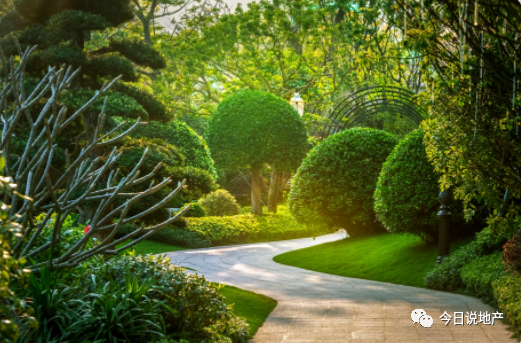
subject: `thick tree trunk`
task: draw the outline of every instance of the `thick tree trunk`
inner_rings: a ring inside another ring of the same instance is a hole
[[[261,187],[261,177],[259,168],[253,168],[252,171],[252,185],[251,189],[252,193],[251,204],[251,214],[262,216],[262,210]]]
[[[280,185],[280,180],[283,172],[273,169],[271,175],[271,177],[269,187],[268,210],[268,212],[277,213],[277,206],[278,202]]]

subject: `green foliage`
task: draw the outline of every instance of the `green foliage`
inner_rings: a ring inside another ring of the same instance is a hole
[[[239,214],[240,208],[235,198],[228,191],[224,190],[217,190],[207,195],[203,198],[199,200],[199,204],[204,208],[207,215],[210,216],[231,216]]]
[[[111,91],[108,95],[108,100],[106,104],[106,112],[115,115],[135,118],[140,117],[144,120],[147,116],[147,112],[143,108],[136,100],[118,92]],[[83,89],[76,91],[74,90],[68,91],[64,100],[64,104],[69,107],[74,111],[78,110],[94,96],[95,92],[94,90]],[[103,107],[105,99],[104,97],[97,99],[89,108],[89,111],[100,113]]]
[[[505,266],[507,271],[514,273],[521,273],[521,229],[503,246],[502,259],[503,263]]]
[[[326,229],[317,230],[304,227],[298,224],[289,213],[285,206],[280,206],[277,214],[270,213],[260,217],[248,214],[234,215],[236,216],[189,218],[186,219],[187,223],[186,227],[167,227],[160,230],[149,238],[149,239],[173,245],[194,248],[200,248],[212,246],[234,244],[291,239],[316,236],[316,235],[330,233],[330,230]],[[130,232],[137,228],[130,226],[124,228],[125,232]],[[243,211],[249,211],[249,208],[243,208]]]
[[[184,215],[184,217],[203,217],[207,215],[204,208],[198,203],[197,202],[193,202],[189,205],[191,205],[190,209]]]
[[[389,232],[406,232],[414,234],[429,242],[437,242],[437,228],[438,220],[436,211],[439,206],[438,196],[439,192],[438,181],[439,177],[428,160],[423,141],[423,131],[419,129],[409,134],[395,146],[393,150],[382,167],[374,195],[374,205],[377,218]]]
[[[438,265],[426,276],[426,286],[430,288],[451,291],[466,289],[466,285],[461,276],[462,269],[468,264],[486,255],[491,255],[498,252],[506,241],[510,238],[517,229],[518,221],[498,217],[489,219],[489,226],[484,229],[476,235],[476,239],[469,244],[453,252],[444,259],[443,263]]]
[[[142,66],[154,69],[161,69],[166,67],[165,59],[151,46],[141,41],[133,40],[111,39],[108,49],[119,53],[128,59]]]
[[[147,90],[143,87],[139,87],[128,83],[118,82],[111,88],[114,90],[124,94],[136,100],[148,114],[149,120],[155,120],[163,122],[168,120],[171,117],[166,108],[164,104],[156,99],[154,94]]]
[[[61,228],[60,239],[56,244],[54,250],[53,258],[56,258],[62,255],[76,244],[85,234],[84,229],[85,225],[78,224],[77,221],[78,215],[69,215],[63,220],[63,224]],[[53,214],[51,218],[42,229],[42,233],[38,236],[36,241],[32,248],[27,252],[29,253],[51,242],[53,232],[56,219],[56,214]],[[41,262],[48,259],[48,254],[37,255],[34,259],[33,257],[34,262]],[[43,213],[35,217],[35,222],[38,226],[45,218],[45,214]],[[93,238],[86,243],[85,248],[89,250],[97,239]]]
[[[519,333],[521,332],[521,292],[518,291],[521,289],[521,277],[517,274],[507,274],[502,277],[492,282],[492,285],[494,293],[494,297],[498,304],[499,309],[504,314],[512,328]]]
[[[98,285],[102,285],[108,282],[118,287],[123,287],[129,277],[135,278],[141,283],[147,280],[154,280],[155,282],[146,294],[148,298],[163,302],[162,306],[153,313],[155,318],[163,317],[166,328],[166,334],[170,337],[178,339],[183,338],[209,342],[216,342],[223,338],[223,342],[236,343],[246,342],[247,328],[244,322],[233,315],[232,311],[227,307],[223,296],[219,294],[218,289],[203,278],[196,275],[187,275],[182,268],[172,265],[169,259],[159,256],[120,256],[109,261],[95,264],[86,265],[79,276],[78,285],[82,293],[87,293],[93,284],[91,275],[96,275]]]
[[[32,305],[40,325],[37,329],[26,328],[21,342],[52,342],[56,341],[87,342],[155,342],[165,337],[208,342],[241,343],[246,342],[247,330],[245,323],[234,315],[224,302],[223,296],[218,293],[218,289],[196,275],[186,275],[183,269],[172,265],[169,260],[162,257],[131,256],[119,256],[108,261],[97,259],[72,270],[68,273],[52,273],[44,269],[39,278],[31,277],[29,296],[33,297]]]
[[[342,227],[351,235],[357,235],[385,231],[375,219],[373,200],[373,195],[382,165],[397,142],[395,137],[383,131],[372,129],[364,129],[356,128],[347,130],[329,137],[311,151],[303,162],[292,182],[289,207],[293,215],[299,223],[311,226],[331,226]]]
[[[245,90],[238,92],[222,101],[213,115],[210,119],[207,133],[207,141],[215,161],[220,167],[231,170],[246,168],[260,168],[267,163],[278,170],[290,171],[298,167],[308,150],[307,136],[303,122],[295,109],[287,102],[267,92]]]
[[[27,310],[25,307],[25,302],[20,299],[13,289],[13,283],[17,283],[19,286],[25,286],[28,274],[29,273],[21,268],[26,259],[16,259],[11,256],[11,251],[13,239],[15,235],[20,235],[21,227],[17,224],[11,221],[8,214],[9,209],[3,205],[0,211],[0,247],[2,254],[2,258],[0,258],[0,341],[8,343],[15,342],[19,335],[19,329],[16,318],[27,320],[30,324],[35,325],[34,321],[26,314],[22,314],[22,311]],[[0,182],[5,183],[4,177]],[[3,166],[3,157],[1,160]]]
[[[50,66],[70,65],[76,68],[81,67],[78,83],[79,91],[98,89],[104,81],[122,75],[125,82],[136,82],[140,79],[136,67],[161,69],[167,65],[162,55],[151,46],[139,41],[123,38],[119,35],[108,42],[107,46],[94,51],[87,49],[85,42],[89,42],[91,35],[99,31],[115,28],[134,18],[134,5],[131,0],[95,1],[74,0],[68,1],[38,0],[17,0],[9,15],[0,17],[0,34],[4,51],[8,56],[19,54],[14,41],[9,35],[16,36],[23,50],[29,46],[38,45],[37,51],[30,60],[27,69],[29,74],[39,76]],[[165,120],[167,116],[165,106],[150,96],[143,96],[127,90],[120,93],[112,92],[113,99],[107,110],[107,114],[134,117],[140,116],[154,119]],[[83,105],[81,93],[75,102],[72,94],[78,92],[72,92],[68,100],[76,105]]]
[[[139,138],[145,137],[156,138],[160,138],[169,144],[174,145],[179,149],[185,157],[187,165],[193,167],[209,171],[212,175],[216,176],[216,172],[214,167],[214,163],[210,155],[210,151],[204,139],[200,136],[184,122],[176,120],[165,124],[153,121],[148,123],[147,125],[141,126],[132,133],[130,137]]]
[[[172,182],[161,190],[142,199],[137,201],[131,205],[130,215],[135,214],[149,207],[151,201],[159,201],[175,188],[177,187],[178,183],[186,179],[187,187],[181,190],[180,193],[162,208],[155,212],[140,219],[146,223],[155,223],[168,219],[168,213],[166,208],[174,208],[181,207],[185,204],[196,200],[214,190],[216,186],[214,178],[208,171],[192,167],[185,166],[185,157],[179,148],[173,145],[167,143],[160,138],[149,138],[140,135],[139,138],[130,138],[126,137],[123,141],[124,145],[117,150],[123,154],[120,159],[116,162],[116,168],[120,168],[120,172],[125,175],[131,171],[141,158],[144,151],[148,149],[148,154],[140,170],[144,176],[153,171],[157,164],[161,162],[162,166],[156,172],[152,180],[157,184],[163,181],[164,178],[170,177]],[[136,191],[144,191],[149,187],[149,183],[135,186]]]
[[[492,282],[505,275],[506,273],[501,261],[501,252],[495,252],[497,253],[482,256],[469,262],[469,263],[462,267],[460,272],[461,278],[467,289],[471,291],[475,295],[489,299],[493,298]]]

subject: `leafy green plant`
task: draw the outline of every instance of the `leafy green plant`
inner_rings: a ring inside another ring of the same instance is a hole
[[[495,217],[489,219],[489,226],[476,234],[476,239],[467,245],[460,248],[452,253],[443,260],[443,263],[436,265],[432,271],[426,276],[426,286],[430,288],[451,291],[455,291],[465,289],[466,287],[461,275],[462,268],[483,256],[493,254],[499,252],[504,243],[517,231],[518,219]]]
[[[395,137],[383,131],[372,129],[355,128],[347,130],[329,137],[311,151],[301,165],[292,181],[289,203],[290,211],[299,223],[311,226],[343,227],[350,235],[358,235],[386,231],[375,219],[373,195],[382,165],[397,142]]]
[[[218,167],[230,170],[248,169],[252,170],[252,214],[262,215],[262,208],[260,198],[260,169],[267,164],[275,169],[290,172],[297,168],[309,149],[305,127],[297,111],[286,101],[270,93],[251,90],[243,90],[235,93],[222,101],[209,121],[206,138],[214,159]]]
[[[462,267],[460,272],[462,280],[467,290],[478,296],[483,297],[490,301],[493,299],[493,293],[492,282],[505,275],[506,273],[501,261],[501,252],[496,252],[496,253],[483,256],[469,262],[469,263]]]
[[[183,121],[175,120],[164,124],[159,122],[153,121],[141,126],[131,134],[131,137],[139,139],[147,137],[150,138],[157,138],[177,147],[185,157],[187,165],[193,167],[208,171],[215,177],[217,177],[216,171],[214,166],[214,162],[210,154],[210,151],[204,139],[185,123]]]
[[[231,216],[239,214],[240,208],[235,198],[228,191],[224,190],[217,190],[207,195],[198,202],[205,210],[205,211],[208,216]]]
[[[521,229],[503,246],[502,259],[503,263],[507,271],[514,273],[521,273]]]
[[[494,294],[494,298],[496,299],[499,309],[504,314],[512,328],[519,333],[521,333],[521,292],[518,291],[521,289],[521,276],[518,274],[512,274],[508,273],[497,280],[492,281],[492,286]]]
[[[29,325],[35,325],[35,322],[27,313],[21,314],[27,310],[25,303],[15,291],[13,284],[17,283],[19,291],[26,285],[28,276],[28,271],[23,269],[24,259],[15,259],[11,254],[12,245],[14,236],[21,234],[21,226],[9,218],[9,208],[1,203],[0,214],[0,251],[2,255],[0,259],[0,341],[8,343],[14,342],[19,336],[19,320],[27,321]],[[0,177],[0,186],[3,192],[8,192],[11,188],[9,179],[4,177]],[[4,162],[4,158],[0,156],[0,170],[3,169]]]
[[[189,211],[185,213],[184,217],[203,217],[207,215],[207,214],[204,208],[197,202],[192,202]]]
[[[96,283],[96,277],[92,274],[91,292],[85,295],[81,301],[81,306],[76,314],[78,318],[67,327],[67,335],[73,342],[96,341],[100,340],[108,342],[125,342],[148,343],[164,336],[164,324],[162,316],[157,316],[158,311],[162,305],[162,303],[150,298],[146,295],[154,283],[151,279],[145,279],[140,282],[135,276],[131,282],[129,273],[125,273],[126,279],[124,285],[108,282],[102,286]]]
[[[107,262],[101,261],[84,266],[77,274],[77,285],[79,294],[86,294],[95,284],[102,285],[109,282],[116,288],[127,287],[129,276],[137,280],[132,283],[133,289],[138,289],[136,285],[146,283],[150,280],[154,280],[154,285],[144,286],[134,294],[141,294],[148,299],[162,305],[156,308],[151,313],[155,318],[163,317],[166,333],[170,337],[176,339],[188,339],[200,341],[217,342],[223,338],[223,342],[242,343],[246,341],[247,335],[247,328],[244,322],[235,316],[225,303],[217,288],[198,275],[187,275],[182,268],[172,265],[168,259],[160,256],[129,256],[118,256]],[[97,276],[94,280],[92,275]]]
[[[438,219],[436,215],[439,204],[438,198],[439,190],[438,181],[439,177],[428,160],[423,141],[423,130],[419,129],[409,134],[395,146],[382,167],[374,194],[374,205],[376,217],[385,227],[388,231],[397,233],[406,232],[414,234],[429,242],[437,242],[437,229]]]

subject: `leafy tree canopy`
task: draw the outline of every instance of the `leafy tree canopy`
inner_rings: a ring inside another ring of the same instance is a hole
[[[207,141],[213,156],[218,166],[226,169],[233,170],[244,168],[261,168],[264,164],[268,164],[277,169],[290,171],[297,168],[309,149],[305,127],[296,110],[287,102],[267,92],[246,90],[237,92],[220,103],[215,113],[210,119],[207,134]]]

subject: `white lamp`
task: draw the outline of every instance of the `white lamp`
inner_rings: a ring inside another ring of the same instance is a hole
[[[301,98],[300,97],[298,92],[295,92],[293,97],[294,98],[290,99],[290,103],[298,112],[300,116],[302,116],[304,112],[305,101]]]

